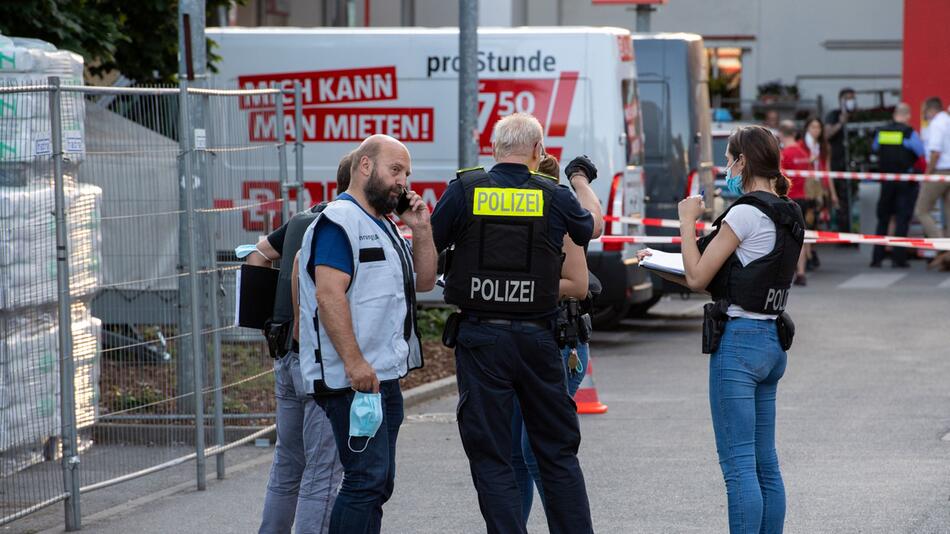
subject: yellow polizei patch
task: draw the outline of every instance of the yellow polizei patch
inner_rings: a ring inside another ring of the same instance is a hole
[[[544,199],[542,190],[530,189],[476,187],[474,191],[474,199],[472,211],[473,215],[485,216],[530,217],[541,217],[544,213]]]
[[[903,145],[903,132],[899,131],[880,131],[878,134],[878,143],[881,145]]]

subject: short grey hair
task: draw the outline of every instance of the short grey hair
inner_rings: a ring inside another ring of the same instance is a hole
[[[530,156],[536,144],[543,141],[543,129],[538,119],[527,113],[515,113],[499,120],[495,125],[493,131],[493,146],[496,157],[506,157],[516,154]]]
[[[899,102],[895,107],[894,115],[902,115],[911,116],[912,112],[911,106],[905,102]]]

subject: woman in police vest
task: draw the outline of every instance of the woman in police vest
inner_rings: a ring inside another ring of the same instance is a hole
[[[776,139],[767,128],[751,126],[737,129],[730,137],[727,149],[727,179],[733,188],[740,187],[743,194],[716,222],[717,231],[697,242],[695,226],[705,209],[700,197],[689,197],[678,204],[686,284],[693,290],[710,292],[715,303],[708,305],[703,336],[712,342],[703,348],[711,353],[709,383],[710,404],[718,454],[727,490],[730,533],[781,533],[785,514],[785,492],[774,442],[777,384],[784,373],[792,325],[783,312],[804,238],[804,223],[799,206],[785,197],[790,184],[780,171],[780,149]]]

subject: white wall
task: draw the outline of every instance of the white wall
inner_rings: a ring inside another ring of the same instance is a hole
[[[901,49],[828,49],[822,44],[828,41],[874,42],[902,40],[903,2],[899,0],[671,0],[652,14],[651,27],[653,31],[679,31],[697,33],[707,38],[707,46],[738,46],[744,48],[742,96],[747,99],[756,98],[758,85],[779,78],[786,84],[797,83],[803,99],[813,99],[821,94],[827,106],[835,107],[838,89],[846,85],[861,89],[900,89]],[[635,30],[636,14],[633,6],[593,6],[591,0],[479,0],[480,24],[494,26],[530,26],[574,25],[615,26]],[[458,25],[458,0],[415,0],[416,25],[432,27]],[[320,24],[323,0],[288,0],[291,10],[286,24],[307,26]],[[400,0],[371,0],[371,22],[373,26],[400,26]],[[254,0],[242,9],[242,23],[249,24]],[[364,0],[357,0],[357,22],[362,25]],[[871,96],[859,96],[859,105],[866,106],[873,104]],[[730,40],[737,36],[751,39]]]
[[[835,105],[839,88],[848,85],[859,89],[900,88],[901,49],[879,50],[828,50],[822,44],[828,40],[876,41],[901,41],[903,28],[903,2],[896,0],[863,0],[856,2],[833,0],[670,0],[651,15],[651,31],[681,31],[697,33],[705,37],[752,36],[753,40],[707,40],[707,45],[738,46],[750,49],[743,59],[743,98],[755,98],[757,85],[780,78],[785,84],[798,83],[803,98],[812,99],[821,94],[827,104]],[[561,2],[562,23],[566,25],[613,25],[635,30],[636,12],[632,6],[593,6],[590,0],[529,0],[528,24],[551,24],[550,12],[556,12],[555,2]],[[872,97],[859,97],[860,105],[872,105]]]

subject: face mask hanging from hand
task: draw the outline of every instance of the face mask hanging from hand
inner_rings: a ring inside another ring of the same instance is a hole
[[[730,194],[732,196],[740,196],[743,194],[742,185],[742,175],[733,175],[731,170],[738,160],[734,160],[726,169],[726,181],[725,192]]]
[[[349,433],[347,445],[352,452],[359,453],[365,451],[369,444],[369,440],[373,438],[381,425],[383,418],[380,393],[369,393],[356,392],[351,403]],[[364,447],[359,450],[353,449],[349,442],[355,437],[367,437]]]

